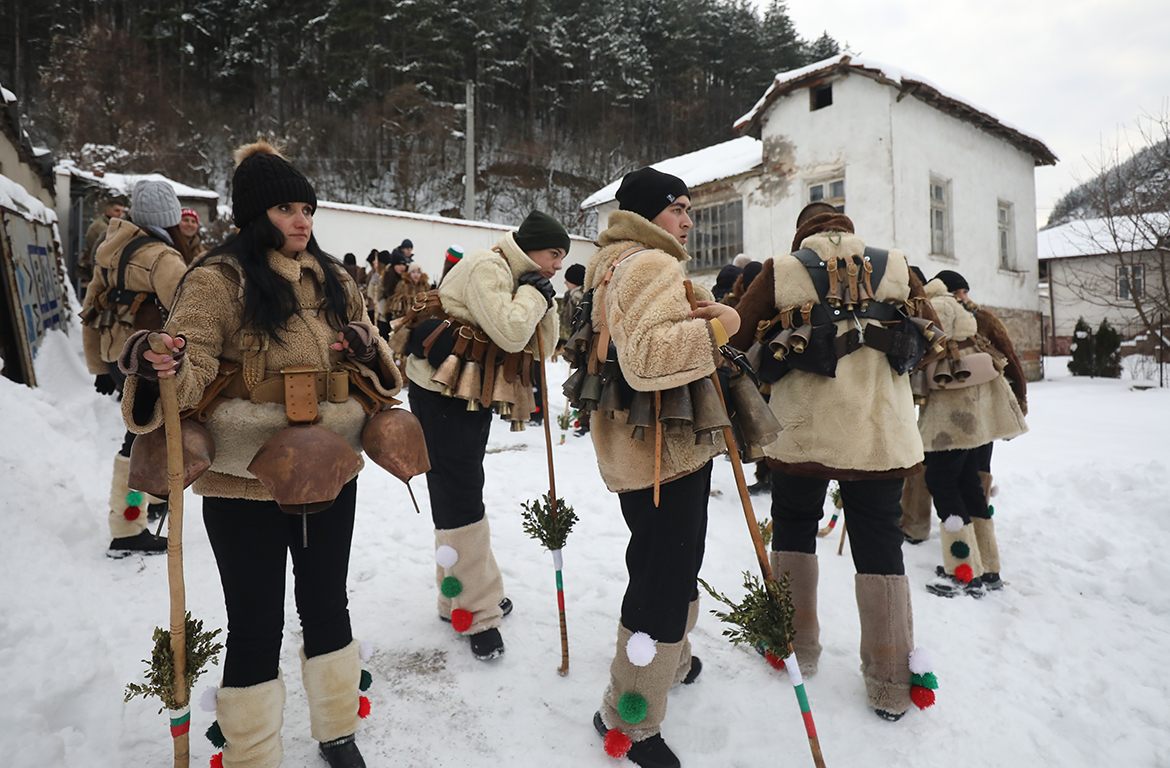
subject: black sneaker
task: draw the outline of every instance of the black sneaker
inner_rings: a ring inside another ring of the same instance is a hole
[[[973,578],[970,582],[964,583],[952,574],[947,574],[942,566],[937,566],[936,575],[925,584],[927,591],[938,596],[950,598],[962,595],[968,595],[977,599],[982,598],[986,593],[979,577]]]
[[[500,601],[499,606],[502,611],[502,616],[507,616],[513,611],[513,602],[506,596]],[[450,617],[440,615],[440,618],[443,622],[450,623],[451,621]]]
[[[701,673],[702,667],[702,663],[699,657],[692,655],[690,668],[687,674],[682,680],[682,684],[689,685],[695,682]]]
[[[984,573],[980,578],[981,582],[985,589],[993,591],[999,590],[1003,588],[1004,583],[998,573]]]
[[[761,479],[750,485],[749,485],[747,489],[750,495],[755,495],[765,493],[770,493],[771,489],[771,483],[769,479]]]
[[[904,532],[903,533],[903,537],[905,542],[912,545],[916,545],[922,543],[927,539],[917,539],[912,537]]]
[[[138,534],[134,536],[116,538],[111,541],[107,553],[110,558],[120,559],[133,554],[142,554],[146,555],[163,554],[167,551],[167,538],[157,537],[145,529]]]
[[[660,734],[656,734],[645,740],[633,743],[627,752],[626,757],[643,768],[680,768],[680,762],[667,745]],[[594,727],[603,738],[607,735],[608,731],[599,712],[596,712],[593,721]]]
[[[366,764],[357,747],[354,734],[332,741],[319,743],[319,752],[322,757],[331,768],[366,768]]]
[[[874,708],[874,711],[876,715],[884,720],[891,722],[897,722],[904,716],[905,712],[901,713],[896,713]]]
[[[495,659],[504,654],[505,649],[501,634],[497,628],[491,628],[470,636],[471,649],[476,658],[485,661]]]

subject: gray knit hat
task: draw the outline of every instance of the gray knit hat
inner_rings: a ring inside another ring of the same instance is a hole
[[[134,224],[141,226],[154,226],[164,229],[178,225],[181,219],[181,207],[173,187],[165,181],[153,180],[140,180],[134,186],[131,199],[131,216]]]

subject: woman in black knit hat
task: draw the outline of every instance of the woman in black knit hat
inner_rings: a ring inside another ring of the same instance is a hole
[[[312,234],[316,195],[305,175],[264,142],[240,148],[233,183],[233,219],[239,231],[192,266],[183,278],[163,337],[171,354],[152,353],[144,331],[130,338],[119,361],[128,376],[123,406],[128,428],[142,434],[161,424],[157,378],[174,375],[181,410],[199,408],[215,441],[216,453],[210,468],[194,482],[194,491],[203,497],[203,517],[221,577],[229,623],[222,684],[217,693],[217,719],[224,738],[224,768],[271,768],[282,763],[281,729],[285,692],[280,666],[287,557],[293,556],[296,604],[304,640],[300,656],[313,736],[329,766],[365,766],[353,737],[367,704],[360,701],[361,663],[348,612],[346,584],[363,429],[369,412],[378,410],[399,391],[402,382],[389,349],[367,322],[361,293],[341,263],[323,252]],[[310,479],[326,507],[310,515],[288,514],[275,500],[288,494],[259,464],[274,435],[308,435],[310,422],[317,442],[279,463],[276,474]],[[343,469],[330,481],[320,469],[335,461]],[[328,447],[328,432],[337,440]]]

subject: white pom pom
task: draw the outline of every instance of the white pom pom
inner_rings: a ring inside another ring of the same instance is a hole
[[[645,667],[652,662],[656,654],[656,643],[649,635],[643,632],[638,632],[633,634],[627,643],[626,648],[627,657],[632,664],[639,667]]]
[[[214,714],[217,708],[217,704],[218,686],[211,686],[204,691],[200,699],[200,707],[203,711]]]
[[[934,666],[929,651],[923,648],[915,648],[909,655],[909,668],[912,673],[921,675],[933,671]]]
[[[447,545],[440,545],[436,551],[436,561],[439,566],[445,568],[451,568],[456,564],[459,558],[458,552],[452,547]]]
[[[962,529],[964,525],[962,518],[957,515],[950,515],[944,522],[944,527],[948,532],[956,533]]]
[[[359,657],[364,662],[368,662],[372,654],[372,643],[369,641],[361,641],[359,644]]]
[[[997,485],[992,485],[989,492],[989,497],[994,497],[998,495],[999,489]]]

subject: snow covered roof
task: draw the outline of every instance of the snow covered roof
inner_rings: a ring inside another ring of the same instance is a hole
[[[136,183],[141,180],[164,181],[173,187],[177,196],[181,198],[192,198],[212,200],[218,200],[219,194],[214,191],[189,186],[156,173],[146,174],[125,174],[108,172],[101,176],[79,169],[73,161],[65,160],[56,166],[57,173],[69,175],[84,179],[109,190],[129,197]]]
[[[48,149],[33,147],[32,139],[23,127],[16,94],[0,85],[0,131],[12,144],[20,161],[27,165],[39,179],[44,187],[50,194],[55,195],[55,177],[52,171],[52,156]]]
[[[493,230],[504,232],[511,232],[516,230],[516,225],[499,224],[486,221],[474,221],[388,209],[318,200],[318,208],[376,215],[394,218],[423,221]],[[593,242],[588,238],[570,233],[570,239],[586,242]]]
[[[1156,213],[1130,217],[1124,216],[1078,220],[1037,232],[1038,258],[1042,260],[1120,253],[1131,253],[1154,249],[1160,240],[1164,241],[1170,234],[1170,214]]]
[[[749,135],[741,137],[689,153],[654,163],[651,167],[682,179],[689,188],[732,177],[746,173],[762,165],[762,141]],[[591,195],[581,203],[581,209],[588,209],[614,200],[621,182],[619,178]]]
[[[733,128],[741,134],[759,135],[762,117],[772,103],[798,89],[814,85],[835,74],[861,74],[902,91],[899,98],[910,95],[946,114],[970,123],[990,134],[1004,140],[1034,157],[1036,165],[1056,165],[1057,158],[1040,139],[1000,120],[991,113],[939,88],[924,78],[901,69],[846,53],[808,65],[799,69],[778,73],[764,94],[751,109],[734,123]]]
[[[57,221],[57,216],[55,211],[48,207],[19,184],[6,176],[0,174],[0,206],[16,212],[28,219],[51,226]]]

